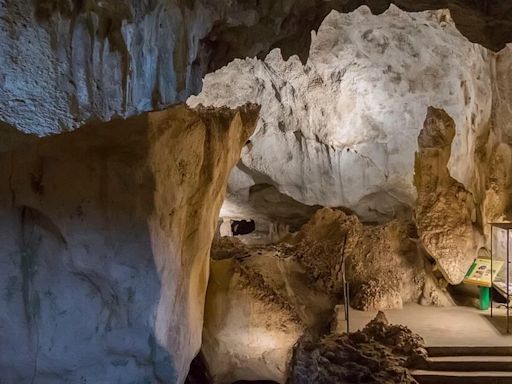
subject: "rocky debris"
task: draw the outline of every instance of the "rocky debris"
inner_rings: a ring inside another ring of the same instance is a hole
[[[261,115],[255,132],[243,150],[242,159],[228,185],[229,195],[226,204],[231,212],[248,210],[253,204],[251,197],[259,185],[271,185],[279,192],[302,204],[348,208],[365,221],[385,221],[409,216],[416,199],[416,190],[412,184],[417,140],[428,105],[443,106],[457,125],[449,167],[452,176],[472,191],[475,178],[475,145],[484,133],[488,132],[492,106],[491,64],[495,57],[485,49],[468,41],[457,31],[446,11],[407,13],[392,6],[382,14],[372,15],[367,7],[361,7],[348,15],[332,11],[323,21],[317,32],[312,35],[308,61],[304,65],[295,55],[285,61],[279,49],[273,50],[262,60],[254,58],[235,60],[216,72],[206,75],[201,93],[188,99],[190,105],[236,106],[248,101],[262,105]],[[287,201],[268,201],[267,210],[279,209]]]
[[[351,253],[355,252],[364,228],[355,215],[349,215],[339,210],[324,208],[315,213],[309,221],[288,241],[293,245],[287,251],[294,256],[307,268],[318,285],[329,292],[339,293],[343,286],[341,270],[344,253],[349,258]]]
[[[380,225],[363,225],[356,216],[347,214],[342,211],[325,208],[316,212],[308,223],[289,241],[292,245],[286,252],[293,255],[308,269],[318,285],[333,294],[341,294],[343,287],[342,265],[344,256],[346,260],[346,274],[351,290],[351,305],[355,308],[365,310],[377,310],[395,308],[401,308],[404,303],[418,301],[420,297],[425,297],[425,303],[447,303],[442,297],[446,295],[430,283],[427,287],[425,283],[429,276],[425,269],[426,261],[418,252],[416,241],[408,237],[411,223],[404,221],[396,220]],[[441,298],[436,301],[436,296]]]
[[[367,311],[377,309],[383,309],[402,308],[403,304],[403,300],[401,295],[400,288],[391,282],[380,280],[371,280],[361,283],[355,290],[354,288],[355,294],[351,301],[352,306],[358,309]]]
[[[222,237],[215,242],[212,249],[212,258],[217,259],[233,258],[248,260],[254,255],[270,252],[276,253],[301,265],[309,275],[307,285],[323,291],[337,298],[343,293],[342,263],[345,257],[347,280],[350,284],[351,300],[351,307],[362,310],[376,310],[400,308],[407,302],[420,302],[424,305],[449,305],[453,303],[445,289],[434,275],[426,256],[422,254],[416,238],[409,236],[417,236],[413,223],[401,220],[395,220],[386,224],[374,225],[363,225],[356,216],[337,210],[324,208],[317,211],[307,223],[297,233],[284,239],[280,244],[253,248],[247,246],[234,237]],[[269,259],[269,263],[275,263],[278,259]]]
[[[414,182],[418,196],[415,209],[415,219],[422,244],[425,249],[434,259],[448,281],[452,284],[457,284],[461,282],[474,259],[476,255],[478,235],[472,223],[476,220],[476,211],[473,196],[463,185],[452,177],[447,167],[451,154],[451,147],[455,134],[455,121],[443,110],[429,107],[423,128],[418,138],[418,151],[416,155]]]
[[[129,119],[88,126],[70,133],[31,140],[13,151],[0,153],[0,330],[0,380],[7,383],[47,382],[56,383],[154,382],[183,383],[192,359],[200,349],[210,249],[229,173],[238,159],[241,148],[256,123],[258,107],[246,106],[237,110],[221,109],[204,109],[192,110],[185,106],[176,106],[167,110]]]
[[[377,384],[416,383],[407,368],[414,364],[419,360],[426,358],[427,353],[424,347],[424,340],[404,326],[388,324],[386,316],[380,311],[376,317],[363,330],[343,335],[331,334],[324,337],[319,340],[313,340],[307,337],[302,338],[295,348],[291,362],[289,383],[297,384],[318,383],[349,384]]]

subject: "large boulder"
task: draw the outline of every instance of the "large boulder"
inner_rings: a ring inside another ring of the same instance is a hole
[[[314,287],[312,276],[294,257],[289,257],[280,246],[248,248],[241,243],[224,239],[213,243],[212,253],[216,259],[211,261],[211,273],[207,293],[202,351],[214,383],[230,383],[240,380],[270,380],[285,384],[288,373],[288,364],[292,354],[293,346],[306,330],[315,330],[324,325],[332,316],[332,312],[335,302],[329,295]]]

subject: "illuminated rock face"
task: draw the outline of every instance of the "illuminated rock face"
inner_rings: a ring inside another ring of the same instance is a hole
[[[310,1],[298,0],[277,1],[270,5],[265,2],[249,2],[242,0],[219,1],[137,0],[94,0],[82,1],[60,0],[0,0],[0,120],[25,132],[45,134],[70,130],[90,120],[108,120],[116,116],[126,117],[185,100],[190,94],[200,90],[203,75],[239,57],[264,57],[272,47],[283,47],[286,55],[298,53],[306,60],[311,30],[316,30],[332,8],[347,13],[358,7],[359,3],[369,5],[376,14],[388,8],[389,1],[377,0],[354,1],[334,0],[328,2],[321,0]],[[511,5],[507,2],[487,3],[483,6],[443,0],[395,0],[398,5],[409,11],[447,7],[452,9],[457,24],[463,33],[473,41],[480,42],[492,49],[498,50],[512,38]]]
[[[207,293],[202,351],[215,383],[230,383],[240,380],[273,380],[284,384],[290,377],[290,358],[297,359],[296,343],[306,337],[323,333],[332,323],[335,306],[343,295],[342,263],[345,259],[347,280],[350,284],[351,305],[353,309],[366,310],[399,309],[405,303],[421,301],[425,305],[448,305],[452,303],[446,292],[437,287],[426,258],[422,257],[414,240],[408,237],[409,223],[397,220],[383,225],[362,225],[355,215],[348,215],[341,211],[325,208],[317,211],[295,236],[287,238],[279,244],[270,246],[248,247],[234,237],[224,237],[212,244],[211,273]]]
[[[203,335],[202,351],[213,379],[215,383],[231,383],[237,380],[270,380],[282,383],[286,382],[288,364],[293,346],[306,329],[292,306],[273,289],[283,280],[272,281],[272,272],[276,276],[282,276],[275,262],[280,262],[286,267],[286,261],[280,261],[275,258],[263,256],[240,262],[232,259],[216,261],[212,261],[205,311],[205,324]],[[269,262],[267,268],[271,273],[266,272],[264,267],[255,268],[252,264],[264,261]]]
[[[0,307],[0,380],[7,383],[81,383],[138,383],[153,382],[180,383],[184,381],[190,362],[200,349],[205,294],[209,271],[209,252],[229,172],[238,159],[241,147],[255,126],[257,109],[247,107],[239,110],[191,110],[182,105],[165,111],[80,129],[75,132],[41,139],[0,156],[0,279],[2,286]]]
[[[324,320],[331,317],[334,300],[324,291],[315,286],[310,272],[295,258],[286,253],[285,249],[266,247],[248,249],[240,242],[225,238],[220,242],[214,242],[212,249],[211,274],[208,287],[205,311],[205,323],[202,350],[214,382],[219,383],[230,383],[240,380],[271,380],[281,383],[286,383],[288,365],[294,345],[307,329],[314,329],[322,324]]]
[[[473,182],[475,142],[489,122],[491,111],[491,78],[487,50],[468,41],[458,32],[444,12],[430,12],[409,14],[392,7],[381,15],[372,15],[368,8],[362,7],[350,14],[330,13],[313,36],[308,61],[304,66],[296,56],[284,62],[278,49],[273,51],[263,61],[255,59],[236,60],[217,72],[206,76],[202,93],[189,99],[189,105],[237,106],[251,100],[262,105],[261,117],[256,131],[244,150],[238,171],[245,172],[247,180],[241,186],[240,177],[231,179],[230,189],[240,201],[240,194],[250,185],[265,183],[275,186],[280,192],[308,205],[341,206],[354,210],[365,220],[379,220],[396,216],[412,207],[416,197],[412,181],[417,138],[428,106],[443,107],[454,120],[457,126],[449,167],[452,176],[468,186]]]

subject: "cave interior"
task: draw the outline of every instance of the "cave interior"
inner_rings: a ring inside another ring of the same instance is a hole
[[[493,0],[230,0],[0,0],[0,384],[70,384],[397,383],[512,383],[512,339],[509,323],[512,237],[490,228],[508,228],[512,220],[512,2]]]

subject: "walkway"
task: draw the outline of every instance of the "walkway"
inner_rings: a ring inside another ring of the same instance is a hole
[[[490,311],[481,311],[475,308],[462,306],[444,307],[422,306],[418,304],[406,304],[402,310],[384,310],[389,323],[406,325],[425,339],[427,345],[432,346],[512,346],[512,333],[507,336],[506,331],[505,309],[494,309],[494,318],[490,318]],[[360,329],[374,317],[377,312],[366,312],[350,310],[350,330]],[[341,306],[338,318],[343,320],[343,310]],[[511,331],[512,329],[512,317],[511,319]]]

